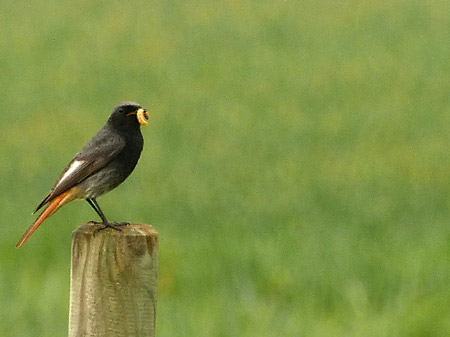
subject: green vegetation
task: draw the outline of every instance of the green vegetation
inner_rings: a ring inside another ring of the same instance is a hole
[[[157,336],[216,336],[220,337],[311,336],[337,337],[450,336],[450,210],[449,206],[450,176],[450,3],[443,1],[231,1],[219,3],[212,1],[108,1],[36,2],[3,0],[0,24],[0,140],[0,195],[2,222],[0,229],[0,336],[63,336],[67,334],[71,230],[97,216],[84,201],[73,202],[46,221],[21,250],[13,247],[34,217],[30,215],[69,160],[105,121],[115,104],[123,100],[136,100],[151,111],[150,125],[143,130],[146,144],[139,166],[126,183],[99,201],[110,219],[151,223],[160,234]]]

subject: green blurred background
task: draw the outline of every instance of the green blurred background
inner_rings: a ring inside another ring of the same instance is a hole
[[[99,200],[106,214],[114,220],[151,223],[160,234],[157,336],[337,336],[450,336],[450,212],[448,198],[450,187],[450,3],[446,1],[193,1],[46,1],[2,0],[0,19],[0,195],[2,223],[0,227],[0,336],[67,336],[71,230],[97,216],[84,201],[73,202],[46,221],[21,250],[13,246],[34,218],[30,213],[48,191],[64,166],[99,128],[119,101],[135,100],[151,111],[150,125],[143,129],[146,145],[138,167],[125,184]]]

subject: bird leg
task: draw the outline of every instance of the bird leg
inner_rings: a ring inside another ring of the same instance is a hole
[[[129,224],[128,222],[109,222],[104,214],[95,198],[88,198],[86,199],[89,204],[95,211],[100,217],[102,220],[102,222],[98,222],[92,221],[90,222],[97,224],[102,224],[103,226],[96,229],[94,232],[95,233],[99,231],[103,230],[107,228],[111,228],[118,231],[121,231],[120,226],[130,225]]]

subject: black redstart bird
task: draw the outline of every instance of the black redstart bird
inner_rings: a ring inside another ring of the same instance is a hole
[[[38,206],[35,212],[46,205],[44,210],[27,230],[16,246],[21,247],[42,222],[64,205],[75,199],[86,199],[101,219],[103,225],[100,229],[109,228],[120,229],[116,227],[127,223],[109,222],[95,199],[118,186],[130,175],[137,163],[143,148],[143,139],[140,129],[141,125],[145,126],[149,117],[148,112],[137,103],[131,102],[123,102],[116,106],[106,123],[65,168],[49,193]]]

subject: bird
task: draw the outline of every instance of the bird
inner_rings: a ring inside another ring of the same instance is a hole
[[[143,149],[144,140],[140,128],[148,124],[149,112],[136,102],[125,101],[116,106],[105,124],[75,156],[64,169],[46,197],[41,201],[33,213],[38,211],[45,206],[45,208],[29,227],[15,246],[20,248],[41,224],[46,219],[57,211],[63,206],[71,201],[78,199],[85,199],[102,220],[94,223],[103,224],[98,230],[109,228],[120,230],[120,226],[129,223],[109,222],[96,199],[115,188],[125,180],[132,172],[137,164]]]

